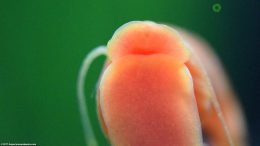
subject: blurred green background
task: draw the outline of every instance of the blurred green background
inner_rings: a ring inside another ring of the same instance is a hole
[[[240,0],[197,0],[131,0],[127,1],[119,0],[112,1],[104,0],[44,0],[40,1],[32,0],[0,0],[0,143],[33,143],[44,146],[62,145],[67,146],[84,145],[84,137],[78,109],[76,94],[76,82],[79,69],[85,55],[95,47],[107,43],[115,30],[124,23],[134,20],[151,20],[157,22],[164,22],[177,25],[192,31],[202,36],[215,48],[223,63],[245,110],[249,128],[251,145],[260,145],[260,117],[258,113],[259,109],[259,83],[259,65],[257,56],[259,47],[259,1],[253,0],[244,1]],[[96,83],[104,58],[101,57],[95,61],[91,68],[91,74],[87,77],[86,95],[94,97]],[[90,110],[94,127],[101,146],[105,146],[106,142],[101,133],[96,119],[94,98],[89,98],[88,102],[94,103]],[[219,3],[223,7],[218,14],[212,10],[213,3]]]

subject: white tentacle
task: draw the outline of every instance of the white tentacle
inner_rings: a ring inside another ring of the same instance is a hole
[[[104,46],[100,46],[96,48],[88,54],[86,56],[84,60],[82,65],[81,65],[78,77],[77,84],[77,91],[79,108],[81,119],[85,136],[86,145],[89,146],[98,146],[93,130],[91,126],[90,120],[89,118],[87,106],[86,99],[84,92],[84,83],[87,73],[92,62],[98,57],[102,55],[106,56],[107,54],[106,47]]]

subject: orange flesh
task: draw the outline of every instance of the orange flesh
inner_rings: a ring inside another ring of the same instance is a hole
[[[104,131],[109,138],[113,146],[183,146],[202,146],[202,137],[200,124],[196,102],[193,94],[192,80],[189,72],[186,68],[184,64],[189,58],[189,53],[180,39],[177,33],[167,27],[150,22],[132,22],[115,33],[115,34],[108,44],[108,53],[109,59],[105,67],[106,68],[101,81],[100,87],[99,112],[100,118]]]
[[[188,70],[186,70],[185,66],[175,62],[175,61],[171,56],[165,55],[157,55],[131,55],[123,58],[111,64],[106,70],[101,81],[100,92],[101,93],[100,100],[101,111],[103,116],[104,122],[107,128],[108,135],[111,141],[112,145],[117,146],[175,146],[186,146],[190,145],[195,146],[201,146],[202,144],[201,130],[196,103],[194,98],[191,79]]]

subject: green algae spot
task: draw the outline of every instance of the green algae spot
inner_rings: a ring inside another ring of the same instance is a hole
[[[220,3],[214,3],[212,6],[212,8],[213,12],[218,13],[221,11],[222,7]]]

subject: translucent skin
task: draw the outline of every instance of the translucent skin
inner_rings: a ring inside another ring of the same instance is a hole
[[[215,57],[201,41],[179,29],[182,38],[172,29],[164,25],[160,25],[152,22],[131,22],[118,29],[108,44],[108,57],[101,80],[98,96],[98,112],[103,129],[113,146],[199,146],[203,146],[202,139],[202,128],[206,133],[210,144],[214,146],[229,146],[224,128],[219,119],[218,112],[212,107],[212,97],[217,96],[224,114],[227,125],[230,130],[231,136],[234,140],[235,145],[242,146],[246,145],[245,134],[246,132],[243,120],[243,116],[238,103],[234,98],[234,94],[230,88],[220,65]],[[187,41],[190,46],[183,45]],[[209,90],[213,87],[213,91]]]
[[[202,100],[201,102],[197,101],[203,129],[208,136],[211,146],[228,146],[224,132],[222,126],[219,121],[217,117],[217,113],[212,109],[211,102],[206,97],[210,97],[208,92],[207,86],[201,87],[201,82],[198,81],[208,78],[211,82],[222,110],[228,127],[235,146],[247,146],[247,133],[245,119],[239,103],[230,85],[221,65],[221,64],[209,45],[203,40],[197,36],[180,29],[177,30],[181,35],[183,39],[188,42],[192,48],[193,52],[190,59],[186,64],[190,71],[192,75],[194,84],[195,95],[197,100]]]

